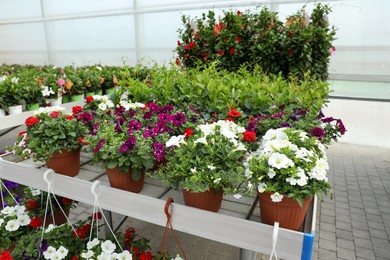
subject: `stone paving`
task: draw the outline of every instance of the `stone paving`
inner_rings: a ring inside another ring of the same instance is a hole
[[[323,202],[318,202],[315,242],[312,259],[360,259],[379,260],[390,259],[390,149],[341,143],[333,143],[329,148],[327,153],[330,166],[328,176],[333,184],[334,199],[325,198]],[[200,260],[204,259],[211,260],[228,260],[239,259],[239,248],[187,234],[180,232],[176,233],[187,255],[190,260]],[[140,235],[149,239],[153,250],[158,252],[165,228],[135,219],[127,219],[121,229],[122,230],[129,226],[135,227]],[[71,219],[85,219],[92,211],[91,206],[80,203],[76,209],[71,210]],[[19,129],[15,130],[0,137],[0,149],[14,142],[15,134]],[[171,236],[169,242],[172,255],[180,252]],[[255,258],[257,260],[270,258],[265,255],[257,254]],[[121,216],[114,214],[114,223],[119,223]]]
[[[327,153],[330,165],[329,178],[333,184],[334,199],[326,198],[318,204],[315,241],[312,259],[322,259],[326,260],[339,259],[376,259],[381,260],[390,259],[390,149],[339,143],[333,143],[329,148]],[[189,259],[194,260],[240,260],[239,248],[187,234],[180,232],[176,232],[183,248]],[[121,230],[129,226],[135,227],[141,236],[148,238],[154,251],[158,251],[160,249],[164,228],[159,226],[134,219],[127,219]],[[92,210],[88,205],[80,205],[70,215],[76,219],[89,215]],[[169,245],[172,255],[181,252],[170,235]],[[254,260],[269,259],[267,255],[257,254]],[[118,223],[121,217],[114,214],[114,223]]]

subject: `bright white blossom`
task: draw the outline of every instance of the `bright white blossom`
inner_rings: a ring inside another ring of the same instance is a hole
[[[268,164],[273,167],[278,169],[291,167],[294,166],[294,165],[293,161],[286,156],[286,155],[278,153],[274,153],[269,157],[268,162]]]
[[[105,110],[107,109],[107,105],[106,104],[102,102],[102,104],[101,102],[98,106],[99,109],[104,111]]]
[[[172,260],[183,260],[185,259],[181,258],[179,254],[177,254],[176,257],[171,259]]]
[[[124,250],[123,252],[116,255],[116,259],[121,260],[132,260],[132,255],[128,250]]]
[[[20,215],[19,215],[17,219],[17,220],[20,224],[20,226],[27,226],[29,225],[31,220],[29,216],[30,215],[24,214]]]
[[[271,179],[277,174],[275,172],[271,167],[268,172],[269,179],[270,177]]]
[[[56,253],[56,249],[52,246],[49,246],[45,252],[43,252],[43,255],[45,259],[51,259],[52,255],[54,255]]]
[[[105,240],[107,241],[102,242],[101,247],[103,251],[103,252],[111,254],[116,249],[116,245],[111,241],[109,240]]]
[[[60,246],[57,251],[57,252],[61,258],[62,259],[64,259],[68,254],[69,250],[66,248],[62,246]]]
[[[218,178],[213,181],[215,183],[220,183],[221,179],[222,178]]]
[[[180,135],[178,136],[173,136],[166,142],[166,146],[169,147],[173,146],[180,147],[180,144],[186,144],[185,139],[185,135]]]
[[[15,231],[19,229],[20,225],[19,221],[15,220],[11,219],[13,220],[9,220],[6,225],[5,228],[6,230],[11,232]]]
[[[52,90],[51,86],[50,89],[48,86],[44,86],[42,87],[43,89],[41,90],[42,96],[47,97],[53,94],[54,94],[56,93]]]
[[[93,255],[94,257],[94,252],[90,250],[88,250],[88,251],[81,254],[81,257],[86,259],[90,259]]]
[[[191,168],[190,170],[193,174],[194,173],[197,171],[196,168],[195,166],[195,168]]]
[[[193,142],[196,144],[197,143],[201,143],[207,145],[208,144],[206,138],[206,136],[199,138]]]
[[[208,165],[207,168],[211,170],[217,169],[216,168],[216,167],[211,165]]]
[[[258,186],[258,192],[263,193],[267,187],[268,186],[264,183],[259,183]]]
[[[281,202],[283,198],[283,195],[282,195],[277,192],[274,193],[270,196],[273,202]]]
[[[98,238],[94,238],[93,240],[88,242],[87,244],[87,248],[88,250],[93,248],[94,247],[100,243],[98,242],[100,242]]]

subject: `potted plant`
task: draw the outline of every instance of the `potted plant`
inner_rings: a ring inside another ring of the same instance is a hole
[[[3,82],[2,83],[4,84],[5,88],[5,102],[8,106],[8,113],[11,115],[20,113],[23,111],[21,103],[21,100],[22,96],[19,87],[19,78],[16,76],[10,75],[12,76],[7,76]]]
[[[26,75],[26,77],[22,80],[20,88],[22,96],[22,97],[25,101],[27,110],[37,110],[43,102],[44,101],[44,97],[42,94],[41,86],[39,86],[39,82],[35,77],[35,76],[31,74],[32,75]]]
[[[159,164],[164,162],[166,149],[163,144],[169,137],[171,132],[175,132],[185,128],[188,124],[192,124],[192,118],[188,116],[190,112],[186,114],[169,105],[161,107],[153,103],[146,104],[132,103],[125,100],[120,101],[114,110],[114,103],[106,96],[94,96],[87,99],[87,107],[98,110],[92,111],[91,115],[96,114],[97,123],[93,123],[93,128],[88,136],[84,140],[88,145],[88,149],[93,155],[92,162],[102,164],[108,175],[112,187],[119,188],[134,192],[140,192],[143,186],[144,172],[155,167]],[[116,176],[121,179],[112,178]]]
[[[54,107],[41,108],[35,112],[35,115],[28,117],[25,121],[27,131],[20,134],[15,145],[8,148],[14,151],[23,158],[31,158],[35,161],[46,161],[48,167],[53,169],[55,172],[71,176],[75,176],[78,173],[80,165],[80,148],[83,146],[79,139],[83,137],[87,129],[78,116],[82,111],[82,107],[78,106],[72,107],[73,114],[66,114],[62,111],[66,108],[54,106]]]
[[[185,135],[172,136],[165,145],[170,149],[167,155],[167,163],[155,173],[155,177],[175,188],[182,188],[186,205],[197,207],[217,212],[220,208],[223,194],[234,194],[239,197],[240,187],[245,179],[244,169],[242,162],[247,151],[243,138],[246,133],[245,128],[240,126],[229,120],[220,120],[214,123],[198,125],[193,131],[186,131]],[[192,201],[191,194],[199,197],[204,204],[198,206]],[[215,204],[207,205],[213,195],[218,195]]]
[[[308,133],[301,130],[290,128],[280,128],[276,129],[269,129],[263,137],[259,149],[251,154],[246,161],[246,175],[248,178],[248,183],[247,187],[249,191],[258,191],[260,199],[261,222],[273,225],[275,221],[279,223],[281,227],[297,230],[301,228],[308,205],[314,196],[321,198],[323,194],[327,194],[331,192],[331,185],[326,175],[329,168],[325,151],[325,147],[317,138],[312,136]]]
[[[63,68],[65,69],[64,70],[65,76],[64,74],[65,79],[64,88],[65,91],[70,93],[71,102],[72,101],[79,101],[83,99],[83,95],[85,91],[85,87],[83,84],[82,80],[79,75],[77,71],[81,69],[80,68],[76,68],[73,66],[67,66]]]

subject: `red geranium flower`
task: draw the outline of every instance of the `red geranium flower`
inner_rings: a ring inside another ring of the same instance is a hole
[[[229,117],[224,120],[234,122],[234,119],[233,118],[229,118]]]
[[[219,50],[218,53],[218,55],[222,56],[224,54],[223,50]]]
[[[244,135],[242,139],[244,142],[245,140],[250,142],[251,143],[255,141],[256,137],[256,133],[252,131],[246,131],[243,133]]]
[[[68,120],[72,120],[74,117],[71,115],[67,115],[66,118]]]
[[[185,139],[186,139],[191,136],[193,135],[193,130],[194,129],[188,128],[184,131]]]
[[[90,143],[88,142],[84,142],[84,137],[79,137],[78,139],[78,143],[80,143],[84,145],[88,145]]]
[[[177,64],[175,65],[179,65],[180,62],[179,58],[176,58],[175,63]]]
[[[38,203],[34,200],[29,200],[25,205],[27,211],[31,210],[36,209],[39,207]]]
[[[80,106],[74,106],[72,109],[72,113],[75,114],[77,114],[81,112],[82,111],[82,107]]]
[[[236,39],[237,42],[241,42],[241,37],[239,36],[237,36]]]
[[[91,103],[94,99],[93,96],[88,96],[87,98],[86,96],[86,101],[87,103]]]
[[[34,125],[40,121],[37,117],[32,116],[28,117],[25,121],[25,125],[28,127],[32,126]]]
[[[230,112],[229,110],[228,115],[235,118],[235,117],[239,117],[240,116],[240,112],[239,111],[235,111],[237,110],[233,107],[230,107]]]
[[[60,116],[61,112],[59,111],[54,111],[50,113],[50,117],[53,118],[58,118]]]
[[[18,136],[19,136],[23,135],[27,133],[26,131],[23,131],[19,133]]]
[[[148,252],[142,252],[139,257],[140,260],[152,260],[153,258],[152,254],[149,250]]]
[[[235,48],[231,47],[229,50],[229,52],[232,56],[235,52]]]
[[[42,220],[43,219],[39,218],[35,217],[37,218],[32,218],[29,225],[34,228],[38,228],[38,227],[42,226]]]

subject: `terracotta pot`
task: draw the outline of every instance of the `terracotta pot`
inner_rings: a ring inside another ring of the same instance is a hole
[[[110,184],[111,187],[120,189],[136,193],[139,193],[142,189],[144,185],[144,170],[132,169],[130,168],[128,172],[121,172],[120,167],[116,167],[112,169],[107,168],[106,171]]]
[[[47,161],[47,167],[53,169],[56,173],[73,177],[77,175],[79,171],[80,167],[80,149],[76,149],[76,150],[69,151],[65,150],[62,150],[62,153],[56,152],[53,155],[51,159]]]
[[[270,192],[265,192],[263,193],[259,193],[259,198],[261,221],[265,224],[274,225],[274,222],[279,222],[280,227],[297,231],[302,227],[308,207],[313,197],[308,198],[303,201],[303,205],[301,208],[296,200],[289,198],[284,194],[281,202],[273,202],[270,196],[273,194]]]
[[[221,188],[218,192],[214,191],[216,190],[212,188],[208,191],[202,192],[194,192],[188,191],[183,189],[183,194],[185,205],[198,208],[201,209],[216,212],[218,212],[221,207],[223,196],[223,191]]]
[[[67,218],[65,217],[69,217],[70,207],[66,207],[64,210],[64,213],[60,210],[62,209],[56,209],[54,212],[54,214],[48,214],[48,216],[46,218],[45,227],[48,227],[49,224],[54,224],[58,226],[63,224],[67,223]],[[65,212],[66,216],[64,215]],[[54,222],[53,220],[54,217]]]

